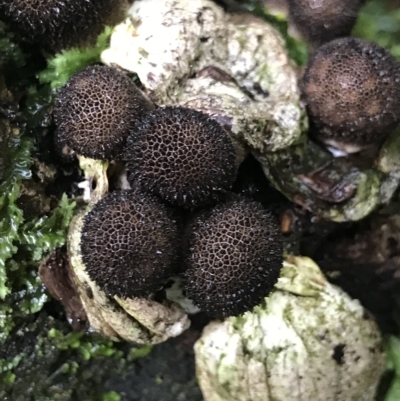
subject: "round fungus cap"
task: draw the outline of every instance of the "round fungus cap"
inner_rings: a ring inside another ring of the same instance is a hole
[[[107,295],[128,298],[148,295],[158,290],[173,272],[176,263],[178,244],[178,235],[175,222],[170,218],[168,210],[157,199],[134,190],[111,192],[98,202],[84,218],[80,244],[83,263],[89,276]]]
[[[130,130],[152,107],[150,103],[132,81],[129,77],[113,68],[105,66],[92,66],[84,69],[72,76],[65,86],[61,88],[55,105],[54,116],[57,127],[56,141],[59,149],[66,145],[81,155],[97,159],[107,159],[118,158]]]
[[[341,148],[352,148],[356,151],[383,140],[398,123],[400,119],[400,63],[385,49],[374,43],[354,38],[341,38],[320,47],[308,62],[302,84],[303,95],[308,107],[308,111],[316,138],[334,147]]]
[[[148,191],[160,197],[171,204],[184,207],[189,209],[207,205],[218,199],[230,189],[235,179],[237,169],[235,148],[227,132],[214,120],[200,112],[182,107],[164,107],[147,114],[135,128],[134,132],[128,139],[126,155],[129,182],[139,184],[143,191]]]
[[[238,197],[216,207],[210,211],[202,212],[193,223],[189,237],[189,249],[186,256],[185,287],[188,296],[199,307],[213,317],[221,318],[238,315],[247,311],[262,302],[263,298],[268,295],[278,280],[283,260],[283,248],[281,235],[278,223],[272,214],[264,209],[260,203]]]
[[[1,0],[0,5],[0,14],[11,27],[16,32],[26,41],[37,43],[48,51],[57,52],[67,48],[89,44],[100,34],[105,25],[114,25],[123,15],[123,0],[117,0],[19,0]]]
[[[290,18],[303,36],[303,37],[314,45],[320,45],[337,38],[349,35],[356,21],[358,13],[364,1],[365,0],[289,0],[289,10]]]

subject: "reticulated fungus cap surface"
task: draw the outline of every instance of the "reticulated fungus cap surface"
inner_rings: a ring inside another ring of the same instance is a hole
[[[400,120],[399,106],[400,102],[400,64],[388,51],[374,43],[354,38],[341,38],[320,47],[308,63],[302,85],[303,92],[311,120],[315,127],[315,135],[324,141],[333,139],[340,142],[359,145],[367,145],[377,142],[386,137]]]
[[[133,190],[127,191],[117,191],[110,193],[100,200],[84,218],[81,239],[81,250],[83,263],[91,279],[109,296],[119,296],[125,298],[148,295],[158,290],[172,273],[176,262],[178,243],[178,236],[175,222],[171,219],[165,206],[160,203],[158,199]]]
[[[106,24],[113,25],[121,18],[123,6],[122,0],[38,0],[1,0],[0,5],[0,15],[4,16],[5,21],[25,40],[31,42],[36,42],[47,50],[53,52],[58,52],[69,47],[85,45],[99,35]]]
[[[226,132],[218,123],[201,112],[181,107],[165,107],[147,114],[135,128],[134,133],[128,139],[126,155],[128,173],[128,178],[132,184],[136,182],[141,186],[142,190],[155,194],[173,205],[180,206],[190,209],[206,205],[218,199],[229,190],[235,179],[237,169],[235,149],[229,136]]]
[[[241,198],[237,198],[199,215],[193,225],[189,238],[189,249],[186,257],[185,288],[188,296],[194,303],[211,316],[221,318],[238,315],[247,311],[262,302],[263,298],[268,295],[278,280],[283,260],[283,248],[280,230],[277,222],[272,214],[264,209],[260,203]]]
[[[307,40],[314,44],[319,45],[330,41],[337,38],[349,35],[356,21],[358,13],[364,1],[365,0],[289,0],[289,9],[290,17],[298,29]]]
[[[119,157],[119,153],[126,140],[130,130],[151,107],[149,102],[131,80],[124,74],[112,68],[105,66],[94,66],[86,68],[74,75],[60,91],[56,103],[54,111],[54,116],[57,127],[57,134],[56,139],[59,149],[66,145],[79,154],[96,159],[110,159]]]

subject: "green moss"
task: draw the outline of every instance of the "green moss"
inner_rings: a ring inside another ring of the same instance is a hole
[[[82,332],[68,332],[66,333],[61,330],[53,328],[48,331],[48,338],[53,345],[58,349],[63,351],[70,350],[77,350],[82,360],[87,361],[93,358],[110,357],[117,358],[123,358],[123,352],[117,349],[114,342],[95,336],[95,337],[87,335]],[[143,354],[144,357],[148,352]]]
[[[34,147],[34,140],[29,135],[43,128],[43,122],[48,114],[54,94],[48,86],[38,89],[33,84],[28,91],[19,119],[9,134],[0,141],[3,171],[0,183],[0,298],[6,301],[0,303],[0,342],[4,341],[14,326],[16,319],[40,311],[47,299],[44,288],[38,276],[37,269],[39,262],[48,252],[64,244],[69,223],[72,217],[75,204],[64,195],[51,215],[47,215],[26,220],[23,211],[18,205],[18,200],[23,184],[32,178],[31,170],[32,154]]]
[[[42,311],[35,316],[30,316],[20,321],[18,327],[0,348],[0,399],[35,401],[43,399],[54,401],[90,400],[97,401],[105,399],[117,399],[118,394],[105,391],[103,384],[111,375],[121,375],[127,365],[128,348],[104,339],[99,336],[80,333],[71,333],[67,323],[53,318]]]
[[[263,2],[259,0],[251,0],[245,5],[247,9],[255,15],[263,19],[269,23],[273,26],[280,32],[284,39],[286,43],[286,47],[288,51],[289,57],[299,66],[303,65],[307,62],[308,56],[308,49],[306,43],[293,37],[288,34],[288,22],[287,18],[283,15],[273,15],[269,12],[267,7],[263,5]]]
[[[101,399],[101,401],[119,401],[121,400],[121,396],[117,393],[115,391],[112,391],[102,394]]]
[[[23,221],[23,214],[16,204],[18,198],[20,193],[20,186],[22,181],[31,178],[30,165],[30,154],[32,147],[32,141],[28,139],[22,139],[19,135],[8,139],[5,144],[6,149],[2,152],[5,156],[3,163],[5,167],[3,175],[3,181],[0,186],[0,226],[0,231],[2,239],[0,242],[0,298],[4,299],[6,295],[11,292],[10,286],[7,282],[6,263],[18,250],[17,242],[19,239],[19,231]]]
[[[394,372],[394,376],[389,390],[385,396],[384,401],[396,401],[400,400],[400,338],[392,336],[386,340],[386,352],[388,359],[388,370]]]
[[[360,12],[357,23],[353,31],[353,35],[368,40],[374,41],[391,51],[393,55],[400,59],[400,9],[389,10],[382,1],[369,1]]]
[[[151,350],[152,352],[153,346],[151,345],[144,345],[140,347],[132,347],[127,357],[127,360],[131,362],[131,361],[136,360],[136,359],[145,357],[150,354]]]
[[[25,250],[31,254],[30,261],[39,261],[48,253],[57,247],[64,245],[67,231],[70,222],[73,216],[73,212],[76,204],[72,201],[64,194],[61,199],[58,206],[50,217],[42,217],[26,223],[21,230],[20,240]]]
[[[24,222],[22,212],[15,204],[16,197],[19,193],[19,185],[17,181],[4,197],[9,199],[3,200],[1,211],[10,214],[1,216],[0,229],[5,234],[1,243],[0,272],[1,294],[6,301],[0,305],[0,326],[1,330],[0,341],[4,341],[8,334],[14,326],[15,318],[39,312],[48,298],[37,273],[37,266],[40,259],[48,252],[64,244],[67,230],[75,204],[63,196],[58,207],[50,217],[46,216],[32,221]]]
[[[25,65],[25,56],[20,48],[14,41],[14,35],[10,32],[8,32],[5,24],[0,20],[0,65],[3,69],[6,68],[19,68]]]
[[[10,82],[9,78],[13,76],[12,71],[21,69],[24,77],[20,84],[26,92],[17,127],[8,138],[3,138],[0,142],[2,173],[0,184],[0,231],[1,235],[0,248],[0,299],[6,299],[0,305],[0,342],[4,341],[15,325],[16,319],[39,312],[48,298],[38,276],[37,269],[40,260],[56,247],[62,246],[65,242],[67,230],[76,204],[65,195],[61,198],[58,206],[51,214],[34,218],[28,221],[24,218],[23,211],[17,206],[23,182],[32,179],[31,169],[32,155],[34,148],[33,136],[50,125],[49,110],[53,102],[56,92],[55,88],[63,85],[74,72],[88,65],[99,61],[101,52],[106,47],[112,28],[107,28],[99,37],[95,47],[88,49],[73,49],[62,53],[49,60],[47,69],[38,74],[35,71],[36,63],[27,63],[33,56],[24,54],[20,48],[12,42],[13,36],[7,32],[6,26],[0,22],[0,64],[5,67],[6,83]],[[39,75],[40,81],[43,85],[38,85],[35,75]],[[82,348],[82,352],[87,355],[87,348]],[[11,79],[13,89],[16,79]],[[29,72],[25,71],[29,64]]]
[[[38,75],[41,83],[49,84],[53,88],[58,88],[64,85],[72,75],[83,68],[99,61],[102,51],[107,48],[109,39],[111,35],[112,30],[110,27],[106,27],[103,33],[99,35],[95,46],[87,48],[74,48],[67,50],[65,50],[48,60],[48,67]]]

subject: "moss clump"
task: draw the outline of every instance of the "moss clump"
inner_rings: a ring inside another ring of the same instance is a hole
[[[2,70],[7,69],[7,67],[17,68],[21,68],[25,63],[25,56],[20,48],[14,41],[14,35],[8,31],[5,24],[0,20],[0,65]]]
[[[12,42],[12,37],[0,23],[0,56],[6,62],[5,79],[0,76],[0,105],[6,104],[17,109],[11,91],[4,84],[11,82],[11,89],[21,89],[20,85],[30,83],[29,89],[24,88],[25,96],[23,105],[12,117],[0,114],[0,229],[2,236],[0,243],[0,310],[0,342],[5,341],[17,320],[40,311],[47,299],[37,273],[37,266],[44,254],[65,242],[66,234],[74,205],[65,195],[60,201],[58,207],[53,208],[51,215],[40,213],[29,217],[21,207],[20,196],[26,186],[34,183],[31,172],[35,149],[33,135],[43,128],[43,119],[50,105],[52,98],[50,90],[37,91],[34,76],[35,63],[30,65],[31,70],[17,83],[7,72],[21,66],[23,71],[31,57],[29,54],[24,54],[20,48]],[[6,52],[3,46],[9,46],[12,51]],[[33,185],[40,187],[39,182]]]
[[[354,36],[375,42],[389,51],[397,58],[400,59],[400,8],[395,8],[389,9],[387,3],[379,0],[368,1],[359,14],[357,23],[352,32]]]
[[[18,328],[14,329],[10,338],[3,343],[0,349],[0,399],[35,401],[41,399],[62,401],[101,400],[119,396],[118,393],[105,386],[106,381],[111,377],[122,377],[126,368],[131,360],[131,354],[138,358],[148,355],[151,351],[151,347],[126,346],[92,335],[87,335],[83,333],[71,332],[67,323],[51,317],[42,311],[36,315],[32,315],[20,322]]]
[[[72,75],[86,67],[99,61],[102,51],[107,48],[112,29],[109,27],[105,27],[104,31],[98,36],[95,46],[76,48],[72,48],[67,50],[63,50],[47,60],[47,68],[41,71],[38,75],[40,82],[44,84],[50,84],[51,88],[59,88],[64,85]]]

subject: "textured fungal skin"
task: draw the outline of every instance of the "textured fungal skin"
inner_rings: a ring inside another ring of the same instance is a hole
[[[167,209],[156,198],[145,195],[137,191],[117,191],[110,193],[97,203],[94,207],[84,218],[81,239],[81,250],[83,262],[90,277],[107,295],[128,298],[148,295],[158,290],[173,271],[176,262],[178,238],[176,224],[170,217]]]
[[[60,91],[56,103],[54,114],[57,130],[56,140],[58,149],[62,149],[66,145],[81,155],[97,159],[105,159],[118,158],[121,149],[125,142],[130,130],[144,114],[152,108],[150,103],[128,77],[115,69],[104,66],[92,66],[84,69],[74,75]]]
[[[10,25],[25,41],[37,43],[50,52],[57,52],[70,47],[84,45],[94,40],[102,30],[105,25],[113,25],[122,17],[123,0],[6,0],[1,0],[0,5],[0,13]]]
[[[349,35],[356,21],[359,9],[365,0],[288,0],[290,17],[305,39],[315,45],[320,45],[337,38]]]
[[[378,143],[385,138],[400,120],[399,106],[400,102],[400,64],[388,51],[374,43],[354,38],[342,38],[331,42],[319,48],[308,63],[302,85],[302,89],[312,123],[315,136],[326,143],[340,143],[357,146],[362,148],[374,143]]]
[[[269,212],[264,210],[260,203],[241,198],[237,198],[199,215],[193,225],[189,238],[189,250],[185,260],[187,269],[185,273],[187,295],[198,306],[209,315],[220,318],[237,315],[252,309],[270,292],[277,281],[283,261],[281,234],[276,220]]]
[[[236,174],[236,156],[235,149],[229,136],[226,132],[217,122],[200,112],[182,107],[165,107],[147,114],[135,128],[134,132],[128,139],[126,155],[128,173],[128,178],[132,184],[138,183],[143,190],[151,193],[174,205],[190,209],[206,205],[220,198],[233,184]]]

